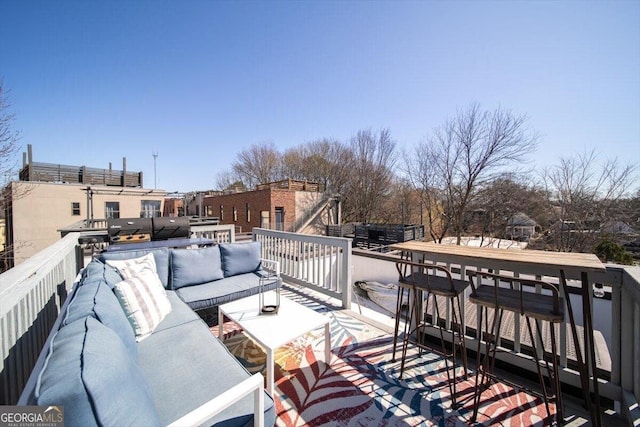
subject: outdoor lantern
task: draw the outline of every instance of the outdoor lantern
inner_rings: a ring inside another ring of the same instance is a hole
[[[260,313],[265,314],[277,314],[280,306],[280,284],[277,276],[266,271],[263,271],[259,281],[259,295]],[[275,282],[276,286],[274,290],[269,290],[266,286],[274,282]]]

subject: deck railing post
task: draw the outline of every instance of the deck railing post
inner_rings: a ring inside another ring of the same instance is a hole
[[[343,243],[342,252],[341,264],[342,269],[341,276],[343,279],[341,289],[342,287],[342,304],[343,308],[349,309],[351,308],[352,280],[352,250],[350,242],[347,241]]]

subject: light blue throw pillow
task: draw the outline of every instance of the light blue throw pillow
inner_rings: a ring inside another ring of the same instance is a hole
[[[169,264],[170,252],[168,248],[156,248],[154,249],[128,250],[109,252],[104,252],[99,255],[98,259],[103,262],[110,260],[125,260],[139,258],[151,252],[154,256],[157,273],[165,289],[169,289]]]
[[[171,254],[171,285],[174,290],[182,287],[202,284],[221,279],[224,277],[222,267],[220,249],[216,244],[216,246],[194,249],[174,249]]]
[[[235,275],[254,272],[260,269],[261,265],[261,243],[257,241],[248,243],[235,243],[219,244],[222,257],[222,264],[225,277],[235,276]]]

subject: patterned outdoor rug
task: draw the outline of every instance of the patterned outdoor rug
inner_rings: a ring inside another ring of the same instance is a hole
[[[366,322],[349,312],[336,307],[327,306],[294,289],[286,286],[283,295],[329,317],[331,322],[332,356],[329,366],[323,363],[324,334],[322,329],[310,333],[277,350],[275,360],[275,397],[278,426],[460,426],[471,425],[540,426],[549,424],[542,399],[504,384],[495,384],[483,393],[477,423],[471,423],[475,375],[470,374],[465,381],[461,366],[457,371],[457,409],[452,409],[444,359],[436,353],[423,352],[419,357],[415,348],[411,348],[403,378],[399,379],[400,367],[400,351],[397,362],[393,362],[393,337],[391,333]],[[223,327],[226,347],[252,372],[264,372],[266,356],[260,347],[242,333],[241,329],[231,322],[226,322]],[[211,327],[212,333],[218,335],[218,327]]]

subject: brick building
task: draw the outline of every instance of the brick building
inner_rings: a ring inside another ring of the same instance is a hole
[[[177,217],[185,215],[184,206],[184,197],[170,197],[164,199],[163,217]]]
[[[327,208],[329,204],[329,199],[318,184],[291,180],[286,180],[260,185],[252,191],[207,196],[203,198],[203,214],[207,217],[218,217],[221,224],[235,224],[238,232],[250,232],[252,228],[256,227],[287,231],[322,233],[328,220]]]

